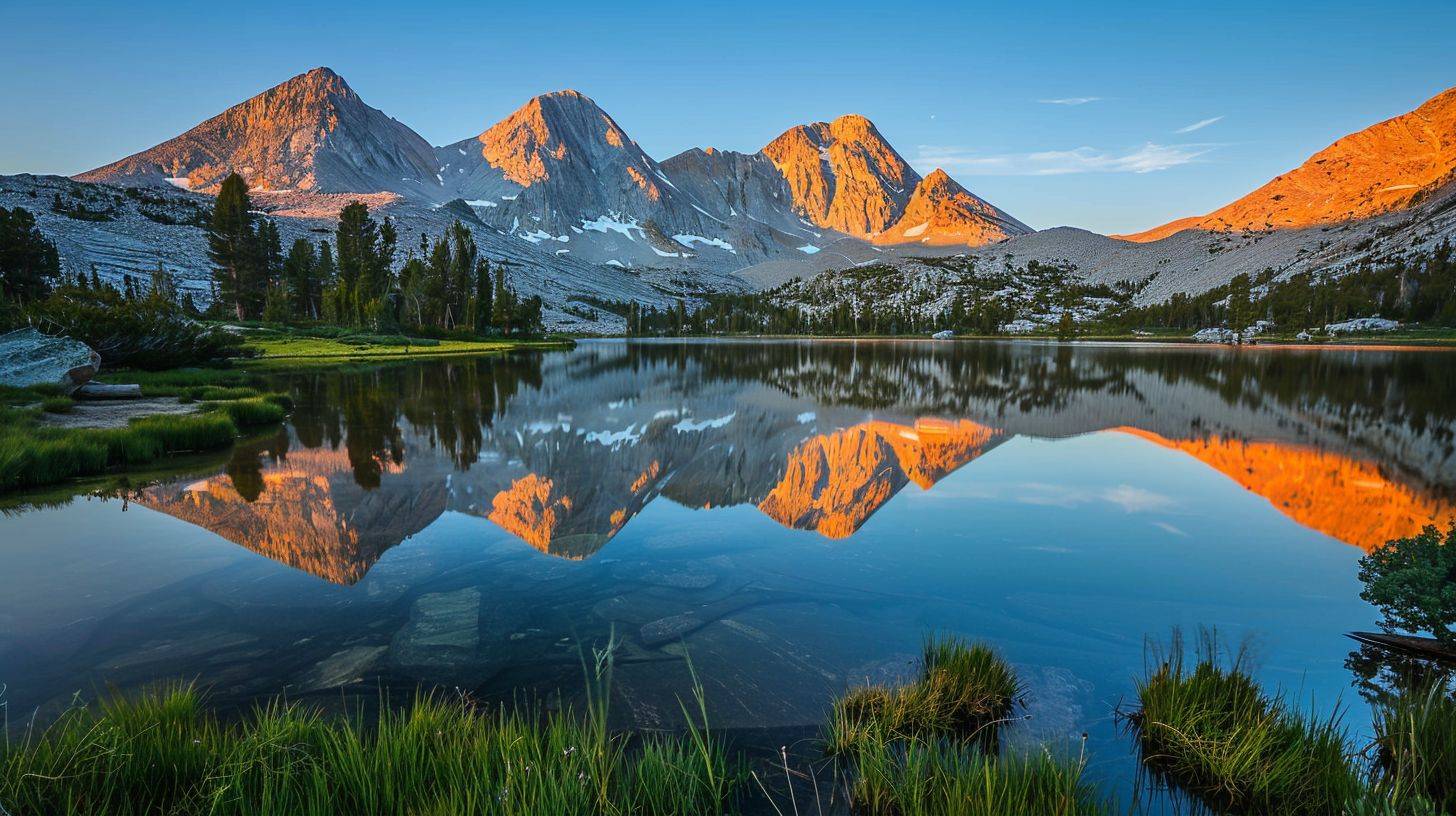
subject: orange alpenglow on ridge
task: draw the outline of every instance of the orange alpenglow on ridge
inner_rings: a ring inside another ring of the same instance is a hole
[[[838,539],[849,536],[911,480],[925,490],[952,471],[977,458],[1003,440],[1003,432],[968,420],[951,421],[922,418],[911,427],[883,421],[870,421],[828,434],[815,435],[802,443],[789,455],[784,476],[758,506],[763,512],[786,527],[816,531],[827,537]]]
[[[818,122],[789,129],[762,149],[787,180],[797,212],[815,225],[862,237],[876,234],[890,227],[899,217],[919,176],[865,117],[851,113],[828,123]]]
[[[1269,442],[1251,442],[1215,437],[1177,441],[1134,428],[1117,428],[1112,431],[1136,436],[1167,448],[1182,451],[1220,472],[1248,490],[1268,500],[1273,507],[1300,525],[1369,551],[1391,539],[1411,536],[1429,524],[1445,527],[1456,519],[1456,505],[1445,499],[1425,495],[1385,477],[1376,465],[1308,447]]]
[[[1229,232],[1304,228],[1363,219],[1411,207],[1427,199],[1431,193],[1456,181],[1456,87],[1439,94],[1415,110],[1341,138],[1290,172],[1280,175],[1248,195],[1209,214],[1180,219],[1141,233],[1111,236],[1134,242],[1153,242],[1187,229]]]
[[[884,232],[871,238],[879,245],[915,243],[931,246],[980,246],[1031,232],[1030,228],[988,202],[969,192],[941,169],[936,169],[918,184],[899,221]]]

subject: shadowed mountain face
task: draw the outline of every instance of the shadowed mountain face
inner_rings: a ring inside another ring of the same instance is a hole
[[[693,509],[740,507],[828,539],[849,539],[909,485],[930,492],[954,473],[970,473],[1015,437],[1055,440],[1095,432],[1118,432],[1188,455],[1262,498],[1292,521],[1363,549],[1456,518],[1456,421],[1446,383],[1455,382],[1449,356],[1406,352],[1320,352],[896,342],[666,343],[589,342],[568,353],[401,365],[362,372],[280,376],[268,386],[292,392],[297,405],[284,434],[238,450],[227,467],[215,477],[157,485],[137,494],[138,503],[200,526],[268,557],[337,583],[356,582],[385,552],[449,511],[483,518],[542,553],[573,559],[590,558],[659,498]]]

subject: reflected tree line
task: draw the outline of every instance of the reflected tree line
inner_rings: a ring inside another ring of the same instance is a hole
[[[356,484],[367,490],[378,488],[386,469],[405,464],[404,422],[433,449],[443,452],[457,469],[467,470],[479,460],[486,433],[514,395],[526,388],[539,388],[542,382],[540,353],[520,353],[495,357],[331,371],[296,373],[270,379],[267,387],[291,394],[295,404],[289,420],[293,436],[303,448],[344,449]],[[263,470],[286,462],[290,441],[290,431],[280,427],[276,433],[239,443],[225,469],[238,494],[253,502],[263,493]]]

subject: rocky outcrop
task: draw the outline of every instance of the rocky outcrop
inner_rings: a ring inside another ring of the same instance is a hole
[[[1205,216],[1180,219],[1144,232],[1120,237],[1135,242],[1156,241],[1187,229],[1223,232],[1282,230],[1359,220],[1410,207],[1429,199],[1435,192],[1456,181],[1456,87],[1435,96],[1415,110],[1341,138],[1293,170],[1275,178],[1248,195]]]
[[[410,128],[365,104],[339,75],[322,66],[288,80],[209,119],[181,135],[142,152],[77,176],[81,181],[129,184],[169,184],[194,191],[214,193],[228,174],[237,172],[256,190],[293,190],[322,193],[395,191],[431,199],[439,197],[441,188],[431,146]]]
[[[32,328],[26,328],[0,335],[0,383],[20,387],[46,384],[59,386],[69,392],[88,382],[100,368],[101,356],[84,343],[69,338],[48,336]]]

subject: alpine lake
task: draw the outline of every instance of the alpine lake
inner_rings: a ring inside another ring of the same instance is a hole
[[[129,692],[172,678],[195,682],[219,710],[242,710],[276,695],[334,710],[381,705],[430,687],[488,702],[580,707],[592,649],[616,648],[609,710],[615,726],[648,730],[680,728],[694,676],[704,685],[712,725],[749,750],[811,744],[836,694],[853,685],[911,676],[925,636],[947,632],[994,645],[1026,683],[1025,717],[1007,731],[1009,745],[1064,744],[1089,757],[1089,777],[1131,801],[1141,784],[1132,740],[1117,720],[1155,644],[1204,626],[1253,648],[1257,680],[1312,711],[1339,716],[1357,742],[1371,729],[1364,692],[1381,678],[1380,659],[1345,635],[1377,627],[1378,612],[1359,598],[1357,559],[1382,542],[1456,520],[1456,353],[1407,348],[907,341],[597,341],[564,350],[266,374],[268,387],[294,399],[287,423],[159,478],[116,490],[13,498],[0,518],[0,684],[10,729],[114,690]]]

